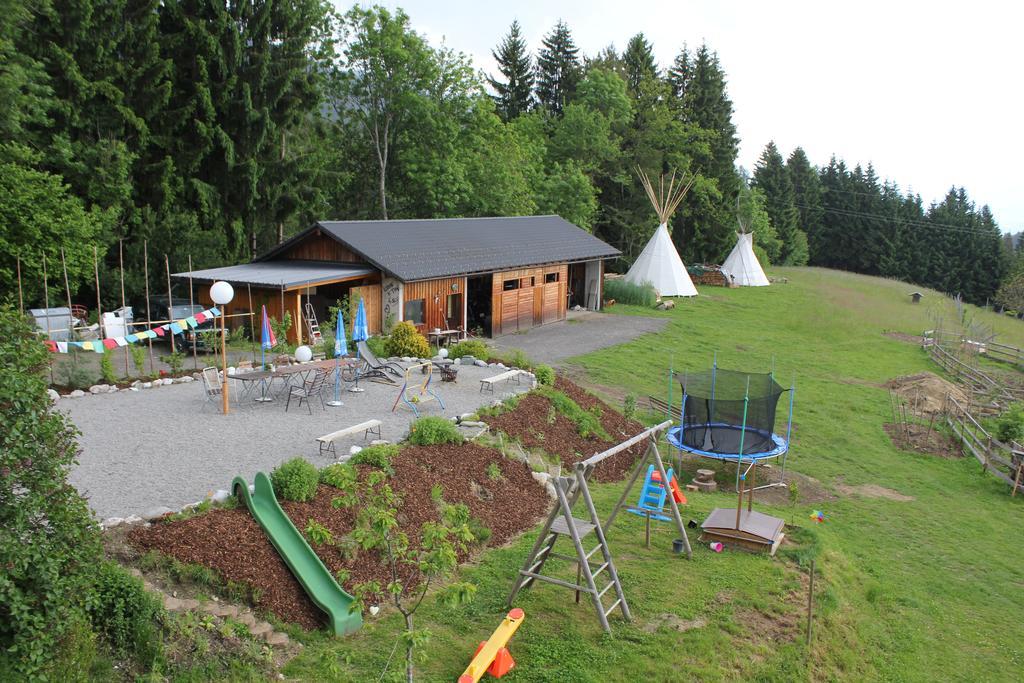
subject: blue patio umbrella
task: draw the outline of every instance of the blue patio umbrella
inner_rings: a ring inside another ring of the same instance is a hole
[[[364,299],[360,297],[359,305],[353,327],[353,340],[357,342],[360,341],[366,341],[369,337],[366,314]]]
[[[326,404],[337,407],[343,405],[339,398],[340,384],[340,368],[338,358],[348,354],[344,323],[342,312],[339,307],[337,314],[334,353],[336,363],[335,372],[335,385],[334,400]]]
[[[365,303],[361,296],[354,323],[352,337],[355,342],[366,341],[369,336],[366,316]],[[358,386],[359,374],[357,370],[356,377],[356,385],[348,390],[351,392],[361,392],[365,390]]]

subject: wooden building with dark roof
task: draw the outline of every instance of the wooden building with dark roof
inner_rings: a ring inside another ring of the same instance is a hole
[[[494,337],[565,319],[567,309],[576,305],[593,310],[601,309],[604,260],[618,256],[620,251],[558,216],[509,217],[363,221],[321,221],[249,263],[175,274],[176,278],[199,284],[199,300],[209,304],[208,286],[219,279],[230,282],[235,288],[235,300],[225,308],[234,321],[245,321],[245,313],[258,313],[263,305],[277,320],[290,311],[293,321],[288,340],[298,343],[308,338],[309,320],[325,321],[330,307],[347,295],[354,302],[364,299],[371,335],[392,322],[410,320],[423,334],[436,329],[463,329]]]

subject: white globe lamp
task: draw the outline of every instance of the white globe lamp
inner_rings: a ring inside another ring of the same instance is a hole
[[[222,349],[223,367],[222,399],[223,403],[223,414],[229,414],[229,388],[226,349],[226,311],[221,308],[222,334],[221,345]],[[210,287],[210,296],[214,303],[219,306],[223,306],[231,302],[234,295],[234,291],[232,285],[225,281],[217,281]]]
[[[448,357],[449,353],[448,349],[443,347],[438,350],[438,354],[442,359],[446,359]]]
[[[313,353],[311,348],[305,344],[297,348],[295,352],[295,359],[300,363],[304,363],[309,362],[312,358]]]

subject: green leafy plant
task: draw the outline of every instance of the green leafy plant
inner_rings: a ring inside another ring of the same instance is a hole
[[[586,438],[597,437],[606,441],[611,441],[611,437],[600,423],[601,411],[596,406],[590,411],[585,410],[572,399],[565,394],[549,387],[539,387],[536,392],[547,399],[555,410],[575,424],[580,435]]]
[[[555,381],[555,372],[549,365],[540,364],[535,367],[533,371],[539,384],[547,386],[553,386]]]
[[[603,297],[607,300],[613,300],[621,304],[627,304],[653,308],[657,302],[657,295],[653,286],[647,282],[638,285],[627,281],[623,278],[605,279]]]
[[[534,364],[530,358],[520,349],[512,349],[505,358],[505,364],[511,367],[529,371],[534,368]]]
[[[455,572],[459,553],[475,540],[470,528],[469,508],[463,504],[451,505],[441,501],[438,522],[426,522],[419,529],[420,542],[418,546],[411,545],[408,534],[399,528],[398,515],[399,502],[382,472],[372,472],[364,485],[353,484],[345,498],[337,498],[331,502],[336,507],[346,507],[356,511],[355,529],[352,534],[362,548],[381,553],[389,570],[388,582],[384,585],[377,581],[362,582],[353,588],[356,598],[352,608],[359,609],[386,601],[391,602],[404,618],[405,629],[399,638],[406,651],[406,681],[412,681],[414,674],[414,651],[429,642],[430,631],[415,628],[414,615],[422,604],[432,584],[445,581]],[[453,581],[437,592],[437,599],[449,607],[470,601],[477,590],[475,585]],[[408,576],[418,577],[418,584],[409,583]]]
[[[113,366],[113,352],[111,349],[105,348],[100,361],[100,365],[101,375],[104,381],[109,384],[115,384],[117,380],[117,376]]]
[[[1012,441],[1016,441],[1020,442],[1024,434],[1024,404],[1018,402],[1010,405],[1008,409],[995,420],[995,426],[994,430],[996,438],[1000,441],[1007,444]]]
[[[316,467],[301,457],[296,457],[274,468],[271,474],[271,479],[275,494],[282,499],[301,502],[310,500],[315,496],[319,479],[319,474]]]
[[[445,443],[461,444],[465,440],[453,422],[445,418],[437,416],[428,416],[416,420],[410,428],[409,441],[414,444],[424,446]]]
[[[426,358],[430,356],[430,346],[426,338],[418,332],[415,326],[407,321],[401,321],[395,325],[388,339],[386,346],[386,355],[419,358]]]
[[[130,355],[137,374],[140,377],[146,376],[146,370],[145,366],[146,356],[146,347],[140,343],[128,345]]]
[[[490,349],[483,341],[475,339],[461,341],[449,347],[449,358],[453,359],[460,358],[464,356],[471,356],[476,359],[487,360],[490,356]]]
[[[276,350],[287,348],[287,332],[291,329],[293,320],[290,311],[285,311],[283,318],[279,321],[273,317],[269,317],[269,322],[274,334],[277,344],[274,348]]]
[[[351,457],[348,462],[351,464],[362,464],[377,468],[383,471],[389,475],[393,474],[392,461],[399,453],[399,447],[394,444],[381,444],[367,447]]]
[[[333,545],[334,539],[332,532],[327,527],[313,519],[309,519],[306,526],[305,531],[306,536],[314,547],[318,547],[324,545]]]
[[[375,355],[379,357],[388,357],[388,337],[378,336],[374,336],[366,339],[366,344]]]
[[[81,363],[77,352],[68,353],[68,362],[63,366],[61,378],[64,385],[73,389],[86,389],[93,383],[95,378],[93,374]]]
[[[0,304],[0,397],[0,545],[0,668],[10,680],[39,679],[57,656],[60,643],[73,636],[72,629],[85,621],[85,608],[102,554],[98,530],[85,500],[66,478],[77,456],[76,430],[62,411],[52,411],[44,375],[52,358],[36,335],[34,323],[7,304]]]
[[[102,634],[113,649],[120,654],[133,656],[141,662],[147,664],[151,663],[160,651],[156,627],[163,608],[156,597],[146,591],[141,580],[133,576],[115,562],[106,561],[100,564],[95,577],[95,589],[88,603],[88,613],[95,629]]]
[[[431,499],[435,504],[439,503],[443,501],[443,486],[439,483],[437,483],[432,486],[430,495]]]
[[[623,415],[628,419],[632,419],[635,417],[637,410],[637,399],[636,395],[632,393],[628,393],[624,398],[623,403]]]
[[[348,463],[335,463],[321,469],[319,474],[320,482],[340,489],[345,487],[358,477],[358,471]]]
[[[495,481],[502,479],[503,477],[501,469],[496,462],[492,462],[487,465],[485,472],[487,476],[490,480]]]
[[[185,360],[185,356],[183,352],[179,350],[176,350],[172,353],[162,357],[163,362],[168,365],[172,376],[176,376],[180,374]]]

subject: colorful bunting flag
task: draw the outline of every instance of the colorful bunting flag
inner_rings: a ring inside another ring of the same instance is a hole
[[[117,347],[116,341],[112,338],[107,338],[102,341],[103,346],[108,349],[113,349]]]
[[[174,322],[170,324],[170,331],[173,335],[177,335],[183,332],[181,325],[180,326],[178,322]]]
[[[128,342],[126,341],[125,337],[115,337],[114,340],[117,346],[120,347],[126,346]]]
[[[154,332],[157,337],[161,337],[165,336],[165,328],[162,326],[155,328],[150,332]]]
[[[199,313],[194,316],[195,319],[198,324],[200,324],[204,323],[206,319],[206,315],[203,313]]]
[[[164,337],[168,329],[173,334],[180,334],[186,329],[196,327],[211,319],[220,315],[220,309],[213,307],[189,317],[153,328],[149,330],[143,330],[120,337],[114,337],[101,340],[56,342],[44,339],[44,343],[51,352],[67,353],[71,349],[79,349],[101,353],[106,349],[113,349],[144,340]]]
[[[57,347],[57,351],[63,353],[67,353],[68,349],[68,342],[56,342]]]

